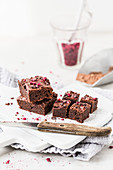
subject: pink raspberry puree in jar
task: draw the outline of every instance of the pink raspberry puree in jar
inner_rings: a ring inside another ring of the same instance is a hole
[[[79,64],[81,62],[81,58],[83,50],[84,42],[80,41],[76,42],[78,41],[75,41],[71,42],[62,42],[57,44],[57,46],[59,49],[60,56],[61,58],[61,62],[65,64],[63,65],[69,66],[73,66]]]

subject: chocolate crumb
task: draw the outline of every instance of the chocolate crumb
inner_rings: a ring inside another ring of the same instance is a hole
[[[11,104],[9,103],[5,103],[5,105],[9,106]]]
[[[51,117],[52,120],[56,120],[56,117]]]

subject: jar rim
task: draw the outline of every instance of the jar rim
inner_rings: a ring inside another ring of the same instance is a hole
[[[72,32],[79,31],[83,30],[89,27],[91,21],[92,15],[93,14],[89,11],[87,11],[88,17],[89,17],[87,23],[85,24],[82,25],[84,26],[79,26],[79,28],[75,29],[73,29],[69,28],[71,29],[66,28],[68,29],[61,27],[63,26],[59,26],[59,27],[52,22],[56,17],[61,17],[59,16],[57,16],[54,18],[51,19],[50,22],[51,27],[57,30],[62,31],[68,31]]]

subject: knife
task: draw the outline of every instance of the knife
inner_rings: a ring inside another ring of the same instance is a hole
[[[8,121],[0,121],[0,125],[8,126],[11,127],[28,128],[38,130],[44,132],[60,133],[67,134],[75,135],[92,136],[106,136],[110,134],[112,130],[111,127],[94,127],[83,125],[68,123],[56,123],[45,121],[39,122],[41,123],[28,122],[24,122]]]

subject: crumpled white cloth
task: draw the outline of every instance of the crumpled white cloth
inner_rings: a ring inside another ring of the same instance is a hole
[[[57,148],[53,146],[49,146],[51,147],[45,149],[40,152],[42,153],[55,153],[63,155],[68,157],[73,156],[74,159],[79,160],[88,161],[95,155],[102,150],[102,148],[106,145],[110,145],[113,140],[113,131],[109,136],[105,137],[88,137],[82,141],[78,144],[68,149],[63,149]],[[4,83],[3,84],[8,86],[17,87],[17,81],[20,76],[16,75],[13,74],[2,68],[0,68],[0,83]],[[105,90],[98,88],[93,88],[94,91],[101,94],[102,95],[112,100],[113,100],[113,90]],[[28,148],[26,148],[20,144],[13,144],[12,147],[19,149],[24,149],[28,151],[29,151]],[[113,130],[113,118],[107,125],[111,127]]]
[[[95,155],[102,150],[102,148],[106,145],[110,145],[113,140],[113,131],[110,136],[106,137],[88,137],[82,141],[78,144],[74,146],[71,148],[67,149],[63,149],[57,148],[53,146],[52,146],[48,148],[43,150],[42,153],[55,153],[59,154],[58,153],[64,156],[70,157],[68,156],[73,156],[73,158],[77,160],[88,161]],[[113,120],[107,124],[110,126],[113,130]]]

